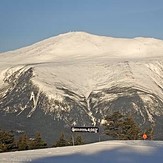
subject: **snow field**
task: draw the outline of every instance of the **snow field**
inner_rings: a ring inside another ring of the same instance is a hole
[[[163,157],[162,153],[163,151],[163,142],[159,141],[104,141],[106,142],[101,142],[97,143],[84,145],[80,146],[72,146],[66,147],[50,148],[37,150],[21,151],[12,152],[4,153],[0,153],[0,163],[29,163],[27,162],[36,163],[81,163],[85,162],[86,163],[90,162],[95,163],[142,163],[146,162],[151,163],[155,162],[156,163],[162,163]]]

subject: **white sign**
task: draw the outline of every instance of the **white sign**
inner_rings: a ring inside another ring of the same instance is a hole
[[[85,132],[94,133],[98,133],[99,132],[99,128],[97,127],[71,127],[71,131],[74,132]]]

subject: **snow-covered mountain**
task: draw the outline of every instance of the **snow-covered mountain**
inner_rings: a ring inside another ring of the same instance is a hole
[[[16,131],[24,130],[30,133],[39,129],[48,140],[54,133],[59,135],[61,131],[69,131],[71,125],[84,126],[88,126],[95,125],[99,126],[106,115],[118,110],[124,113],[132,114],[141,127],[151,124],[155,127],[155,138],[160,139],[163,135],[161,130],[163,125],[163,41],[151,38],[136,38],[132,39],[114,38],[94,35],[83,32],[71,32],[47,39],[27,47],[12,51],[0,54],[0,113],[1,121],[0,128],[7,128]]]

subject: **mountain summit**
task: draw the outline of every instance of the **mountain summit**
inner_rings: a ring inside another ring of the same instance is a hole
[[[80,126],[100,126],[105,116],[119,110],[122,114],[128,114],[132,115],[139,125],[143,128],[150,125],[155,132],[155,140],[163,136],[162,132],[163,124],[163,41],[151,38],[136,38],[132,39],[116,38],[94,35],[83,32],[72,32],[63,34],[41,41],[30,46],[13,51],[0,54],[0,117],[1,119],[0,128],[6,128],[16,131],[24,131],[29,133],[40,130],[41,132],[48,141],[53,141],[52,138],[62,132],[70,132],[70,127],[75,125]],[[49,135],[47,138],[47,132]]]
[[[12,57],[12,62],[16,62],[23,63],[31,62],[31,60],[39,62],[50,61],[54,61],[62,59],[76,59],[85,58],[104,57],[109,59],[138,58],[154,57],[158,57],[162,56],[163,46],[163,41],[151,38],[142,38],[140,37],[132,39],[120,38],[115,38],[103,36],[99,36],[91,34],[84,32],[68,32],[70,33],[61,34],[55,37],[52,37],[48,39],[41,41],[30,46],[13,51],[5,53],[6,54],[5,59],[8,55],[9,58]],[[0,58],[3,62],[4,58],[3,53],[1,53]],[[9,60],[7,58],[7,63]]]

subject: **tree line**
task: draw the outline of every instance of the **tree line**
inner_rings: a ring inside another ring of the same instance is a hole
[[[31,150],[36,149],[47,148],[48,147],[46,142],[42,139],[41,134],[38,132],[36,133],[34,138],[29,138],[27,134],[24,134],[20,135],[20,137],[16,139],[14,135],[11,131],[7,131],[3,130],[0,129],[0,152],[18,151],[25,150]],[[73,145],[72,138],[68,139],[66,139],[64,134],[62,133],[59,138],[52,146],[53,147],[57,147],[68,146]],[[74,145],[80,145],[84,144],[83,138],[79,135],[75,137]]]
[[[119,112],[114,112],[114,113],[105,117],[105,122],[103,125],[104,130],[104,134],[108,135],[109,136],[113,139],[120,140],[139,140],[143,139],[143,134],[146,134],[148,140],[152,140],[154,134],[153,127],[151,126],[143,131],[130,115],[124,115]],[[17,139],[15,139],[14,135],[12,132],[6,131],[0,129],[0,152],[14,151],[17,150],[27,150],[45,148],[47,147],[47,143],[43,140],[40,133],[38,132],[36,133],[34,138],[29,138],[27,134],[23,134]],[[54,143],[52,147],[58,147],[76,145],[80,145],[84,144],[84,142],[83,138],[79,135],[77,135],[68,139],[66,139],[64,134],[62,133],[56,142]]]

